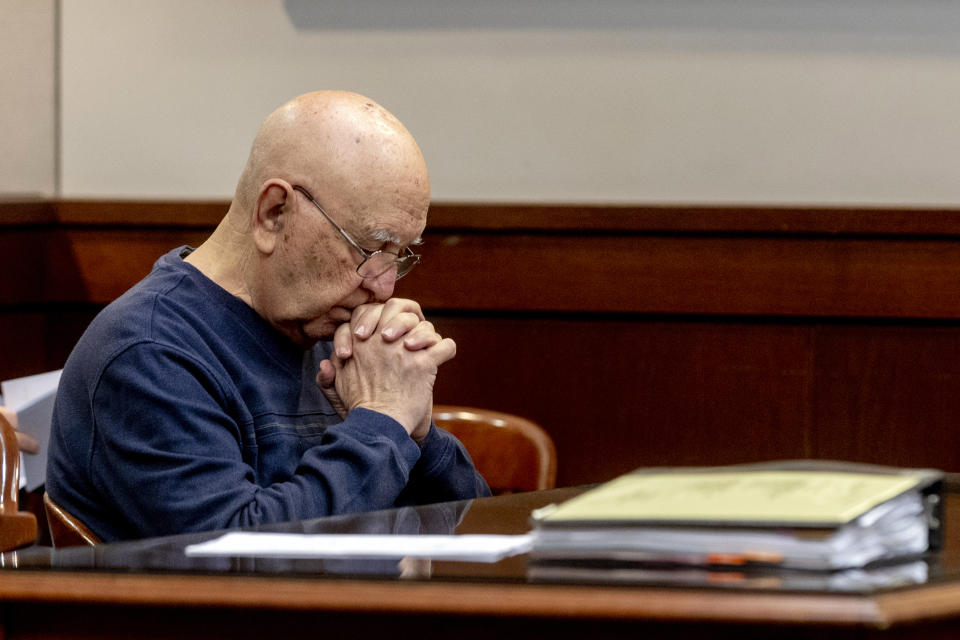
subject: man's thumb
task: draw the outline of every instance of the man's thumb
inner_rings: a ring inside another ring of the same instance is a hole
[[[316,383],[334,410],[344,419],[347,417],[347,411],[335,388],[336,370],[333,364],[328,360],[323,360],[320,364],[318,372],[316,376]]]

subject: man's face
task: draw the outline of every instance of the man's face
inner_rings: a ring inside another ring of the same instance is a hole
[[[308,348],[318,341],[332,338],[336,327],[349,321],[354,307],[370,302],[383,302],[393,295],[395,275],[392,270],[376,278],[361,278],[355,271],[363,258],[302,193],[291,190],[285,208],[283,228],[279,232],[276,251],[266,260],[261,287],[261,314],[294,342]],[[378,210],[368,210],[354,215],[343,203],[333,201],[331,209],[322,199],[324,195],[314,194],[329,216],[366,251],[382,250],[397,252],[419,237],[425,222],[425,213],[411,212],[396,203]],[[384,242],[374,239],[377,231],[401,242]]]

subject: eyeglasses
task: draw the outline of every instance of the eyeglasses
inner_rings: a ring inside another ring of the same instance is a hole
[[[406,275],[420,262],[421,256],[414,253],[407,247],[402,254],[379,250],[371,252],[364,249],[355,241],[324,211],[322,207],[304,187],[295,184],[292,188],[302,193],[337,230],[350,245],[360,253],[363,259],[355,271],[363,278],[377,278],[392,269],[396,269],[395,279],[398,280]]]

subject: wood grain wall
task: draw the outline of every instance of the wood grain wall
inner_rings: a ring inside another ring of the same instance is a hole
[[[557,442],[560,485],[599,481],[640,465],[717,464],[791,457],[832,458],[960,470],[960,295],[960,210],[839,208],[518,206],[436,204],[431,210],[422,265],[398,287],[397,294],[419,300],[441,332],[458,341],[458,357],[442,367],[436,390],[437,402],[482,406],[523,414],[543,424]],[[145,274],[156,257],[179,244],[199,244],[226,210],[226,202],[0,202],[0,379],[60,367],[92,315]]]

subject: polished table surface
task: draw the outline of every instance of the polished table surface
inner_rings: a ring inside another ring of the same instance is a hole
[[[468,638],[500,633],[530,637],[636,637],[709,637],[722,630],[743,637],[960,637],[960,494],[951,478],[946,497],[945,549],[918,562],[903,563],[900,577],[887,586],[864,574],[798,575],[773,571],[755,575],[732,571],[695,576],[679,573],[643,579],[594,576],[575,581],[542,575],[525,554],[490,563],[419,560],[327,560],[186,557],[184,546],[221,535],[214,532],[67,549],[31,548],[0,555],[0,599],[4,637],[254,637],[275,636],[278,624],[291,633],[342,632]],[[580,487],[313,520],[265,527],[260,530],[317,533],[525,533],[533,509],[577,495]]]

